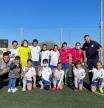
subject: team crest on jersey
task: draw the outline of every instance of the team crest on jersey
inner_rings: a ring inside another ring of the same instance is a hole
[[[34,72],[34,70],[31,70],[31,72]]]
[[[87,49],[89,47],[84,47]]]
[[[91,47],[94,47],[94,45],[91,45]]]

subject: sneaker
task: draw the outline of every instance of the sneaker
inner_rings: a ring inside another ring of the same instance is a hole
[[[27,90],[24,88],[22,88],[22,91],[25,92]]]
[[[103,88],[100,87],[99,89],[100,93],[104,93]]]
[[[39,85],[40,83],[40,89],[43,89],[44,87],[42,82],[40,80]]]
[[[9,87],[8,92],[8,93],[12,92],[12,91]]]
[[[50,90],[50,85],[45,85],[44,88],[46,90]]]
[[[15,93],[16,91],[16,89],[12,89],[12,93]]]
[[[43,89],[45,87],[41,86],[40,89]]]
[[[78,92],[79,91],[76,87],[74,90],[74,92]]]
[[[15,88],[16,91],[19,91],[17,90],[19,89]]]

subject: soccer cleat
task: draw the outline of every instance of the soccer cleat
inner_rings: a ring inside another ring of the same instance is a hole
[[[74,92],[78,92],[79,91],[76,87],[74,90]]]
[[[43,89],[44,87],[42,83],[40,89]]]
[[[104,93],[103,88],[100,87],[99,89],[100,93]]]
[[[42,83],[40,89],[43,89],[44,87]]]
[[[40,89],[43,89],[44,87],[42,82],[40,80],[39,85],[40,83]]]
[[[19,89],[15,88],[16,91],[19,91],[17,90]]]
[[[40,89],[43,89],[45,87],[41,86]]]
[[[15,93],[17,90],[16,89],[12,89],[12,93]]]
[[[44,88],[46,90],[50,90],[50,86],[49,85],[45,85]]]
[[[22,88],[22,91],[25,92],[27,90],[24,88]]]

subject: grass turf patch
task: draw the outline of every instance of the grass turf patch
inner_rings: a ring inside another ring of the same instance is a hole
[[[104,96],[101,96],[97,94],[92,93],[86,89],[81,92],[75,92],[71,89],[67,87],[63,88],[65,89],[61,91],[51,91],[41,90],[37,88],[32,90],[31,92],[22,92],[20,87],[19,90],[19,91],[13,94],[14,93],[7,93],[7,89],[6,87],[1,90],[0,91],[0,107],[3,108],[104,108]]]

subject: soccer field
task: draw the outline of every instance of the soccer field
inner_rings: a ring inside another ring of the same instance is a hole
[[[3,108],[104,108],[104,96],[97,94],[92,93],[86,89],[81,92],[73,92],[73,90],[67,87],[63,88],[65,89],[61,91],[49,91],[41,90],[38,88],[34,89],[30,92],[22,92],[20,87],[19,90],[19,91],[13,94],[14,93],[7,93],[7,89],[6,87],[0,90],[0,107]]]

